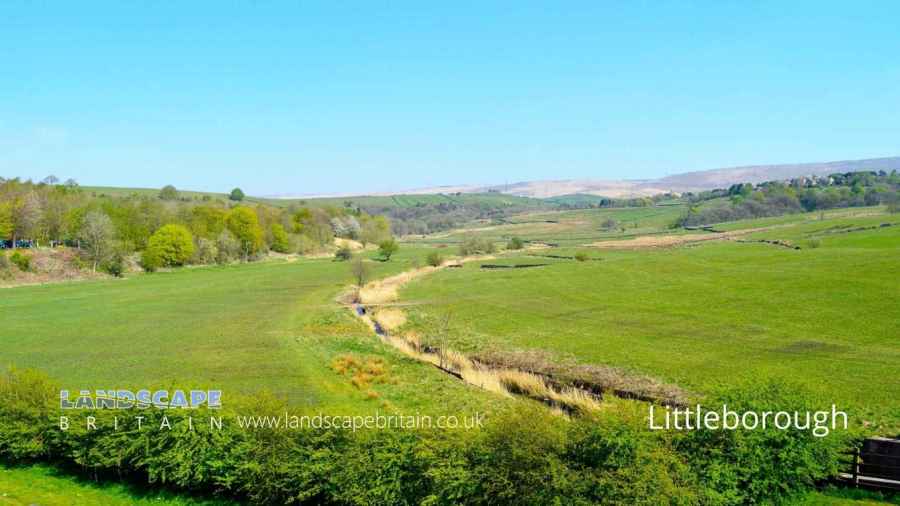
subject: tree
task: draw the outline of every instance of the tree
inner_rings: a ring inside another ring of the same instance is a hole
[[[288,253],[290,250],[290,243],[288,235],[283,227],[280,223],[276,223],[271,226],[272,238],[272,242],[271,249],[280,253]]]
[[[59,179],[54,175],[50,175],[48,176],[42,180],[42,184],[43,183],[47,185],[55,185],[59,183]]]
[[[383,257],[385,261],[389,261],[392,255],[399,250],[399,245],[395,239],[391,238],[383,241],[379,244],[379,254]]]
[[[79,238],[85,248],[86,256],[92,263],[92,270],[96,271],[98,265],[104,261],[108,255],[111,249],[114,232],[112,221],[109,216],[101,211],[91,211],[85,215],[84,220],[79,232]]]
[[[357,287],[362,288],[368,281],[371,275],[371,268],[369,264],[364,261],[361,257],[356,257],[351,263],[351,271]]]
[[[217,251],[216,262],[220,264],[226,264],[239,257],[241,251],[241,247],[240,243],[230,231],[225,228],[218,236],[216,240],[216,245]]]
[[[0,202],[0,240],[7,240],[11,238],[13,234],[14,226],[12,216],[12,205],[8,202]]]
[[[188,229],[182,225],[174,224],[168,224],[157,230],[150,238],[144,254],[146,261],[144,265],[173,267],[183,265],[189,261],[194,253],[193,237]]]
[[[391,238],[390,223],[384,216],[371,216],[364,214],[360,218],[359,222],[361,229],[359,233],[359,239],[365,247],[366,243],[378,244]]]
[[[72,189],[78,187],[78,184],[76,180],[72,178],[70,178],[65,181],[64,185],[68,188]]]
[[[230,212],[226,218],[226,225],[228,229],[240,243],[243,259],[246,260],[252,255],[257,253],[263,247],[263,231],[259,223],[257,215],[252,209],[245,207],[237,207]]]
[[[159,198],[163,200],[177,200],[179,196],[177,189],[172,185],[167,185],[162,188],[159,194]]]
[[[239,188],[234,188],[230,193],[228,198],[232,201],[240,202],[241,201],[245,198],[245,195],[243,191]]]
[[[430,266],[434,267],[438,267],[442,264],[444,260],[441,254],[437,251],[433,251],[427,255],[426,259],[426,263]]]
[[[42,217],[42,209],[40,200],[34,191],[29,191],[23,196],[15,200],[12,207],[13,234],[13,240],[24,238],[31,239],[35,239],[39,232],[39,227]]]
[[[524,242],[521,238],[517,237],[511,237],[507,245],[507,250],[520,250],[524,248]]]

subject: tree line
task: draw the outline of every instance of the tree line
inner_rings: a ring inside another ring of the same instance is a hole
[[[158,195],[135,193],[120,197],[97,194],[81,188],[72,179],[61,185],[55,177],[37,183],[14,179],[0,179],[0,249],[67,246],[77,248],[86,265],[95,270],[101,269],[117,275],[123,271],[127,257],[136,257],[145,270],[152,271],[162,267],[175,267],[187,264],[207,264],[257,260],[270,251],[281,253],[310,253],[331,245],[335,237],[353,239],[365,243],[380,243],[390,238],[390,223],[384,216],[373,216],[361,210],[333,207],[302,207],[296,204],[285,207],[245,202],[243,192],[236,188],[227,197],[217,198],[207,195],[183,196],[171,185],[162,188]]]
[[[690,209],[676,221],[676,226],[694,226],[731,221],[837,208],[886,205],[891,212],[900,212],[900,174],[895,170],[889,174],[884,171],[862,171],[832,174],[828,176],[805,176],[783,181],[768,181],[754,185],[750,183],[734,184],[728,188],[696,193],[687,193],[682,196],[690,201]],[[703,209],[698,205],[703,202],[724,197],[730,198],[727,205]]]

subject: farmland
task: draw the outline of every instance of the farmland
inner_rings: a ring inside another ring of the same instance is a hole
[[[0,303],[0,340],[5,344],[0,352],[2,366],[37,367],[71,389],[205,386],[243,395],[266,390],[296,405],[348,410],[361,407],[378,407],[385,403],[409,408],[434,406],[421,390],[457,392],[447,396],[461,407],[473,397],[461,394],[462,385],[444,381],[437,372],[396,356],[369,336],[367,329],[333,299],[351,283],[347,264],[324,259],[184,269],[117,280],[44,285],[4,290]],[[330,368],[334,359],[345,354],[382,357],[389,361],[393,382],[375,387],[381,397],[378,401],[367,400],[366,394]],[[371,262],[377,276],[408,269],[410,261],[422,255],[418,249],[406,248],[390,262]]]
[[[409,279],[394,310],[407,318],[395,332],[417,334],[425,344],[446,347],[479,359],[492,353],[540,352],[541,360],[578,366],[611,366],[637,377],[650,377],[683,389],[699,400],[725,387],[740,387],[761,379],[786,381],[816,395],[815,402],[835,403],[879,433],[898,428],[896,363],[900,358],[895,333],[900,219],[879,208],[828,211],[715,225],[720,232],[672,230],[670,224],[684,209],[679,204],[639,208],[526,212],[499,223],[406,239],[390,262],[377,261],[374,250],[359,252],[375,280],[416,270],[433,251],[452,258],[458,242],[473,236],[503,245],[512,236],[527,240],[526,249],[505,251]],[[381,341],[338,300],[353,282],[349,264],[328,258],[277,256],[259,262],[185,268],[107,279],[5,289],[0,300],[0,363],[39,369],[69,389],[199,387],[223,389],[225,398],[270,392],[293,410],[353,414],[374,412],[460,413],[478,410],[488,413],[489,427],[480,434],[417,435],[415,439],[379,432],[344,441],[327,459],[340,468],[359,465],[346,483],[339,472],[325,477],[338,493],[356,493],[355,482],[384,479],[405,466],[433,481],[378,497],[425,497],[453,484],[453,475],[490,461],[465,479],[493,479],[494,460],[511,443],[536,445],[504,461],[499,472],[517,468],[526,454],[534,456],[538,470],[502,493],[544,495],[543,481],[554,466],[613,481],[588,493],[577,487],[548,492],[557,498],[593,493],[595,502],[620,492],[632,500],[640,489],[616,490],[619,469],[581,468],[567,460],[580,446],[581,431],[624,431],[648,452],[622,465],[629,473],[673,459],[690,463],[692,441],[681,442],[689,453],[677,454],[670,439],[680,435],[646,432],[646,403],[607,397],[583,417],[546,409],[537,397],[509,395],[472,386]],[[145,500],[144,493],[116,486],[98,487],[40,466],[10,469],[0,481],[13,502],[22,496],[60,504],[74,494],[99,504]],[[316,442],[287,433],[251,435],[256,442],[245,447],[268,455],[265,467]],[[274,483],[274,497],[285,497],[306,481],[291,476],[280,483],[255,474],[256,465],[250,475],[238,474],[254,493]],[[656,498],[680,497],[690,503],[718,486],[704,484],[662,488]],[[806,503],[853,504],[843,494],[808,494],[799,498]],[[361,386],[353,370],[368,363],[380,371],[379,380]],[[667,247],[622,247],[635,239],[655,241],[668,235],[682,239]],[[659,483],[688,479],[681,470],[660,471]],[[403,442],[415,441],[409,462],[386,457],[409,450]],[[194,504],[193,499],[166,495],[161,499],[156,503]],[[268,453],[267,438],[281,438],[282,449]],[[155,432],[146,446],[166,451]],[[743,466],[740,457],[723,465]],[[307,457],[292,462],[302,469]],[[241,455],[221,457],[247,462]],[[205,480],[203,490],[218,489]]]
[[[410,304],[408,329],[422,335],[444,335],[449,346],[473,354],[501,351],[541,350],[557,358],[630,369],[675,383],[701,395],[724,385],[760,378],[780,379],[798,384],[849,408],[862,419],[895,425],[900,418],[897,334],[900,265],[896,253],[900,243],[899,217],[871,209],[799,215],[723,224],[724,229],[762,229],[730,240],[710,241],[672,248],[602,249],[584,245],[629,235],[629,230],[607,233],[594,225],[610,216],[652,233],[666,221],[656,208],[631,210],[576,211],[552,215],[531,215],[520,224],[470,232],[498,240],[513,233],[529,240],[561,242],[561,248],[515,251],[502,258],[507,264],[546,263],[531,269],[481,269],[478,261],[413,282],[401,294],[401,301]],[[546,256],[571,256],[577,251],[589,252],[592,261],[580,262]],[[793,249],[756,240],[783,241],[803,248]],[[450,319],[449,330],[439,332],[437,325]]]

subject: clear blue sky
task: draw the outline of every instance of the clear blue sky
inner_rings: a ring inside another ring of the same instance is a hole
[[[207,2],[4,2],[0,3],[0,175],[40,179],[51,173],[83,184],[158,187],[170,183],[185,189],[224,191],[238,185],[253,194],[383,191],[434,185],[570,178],[647,178],[691,170],[746,164],[835,160],[900,155],[900,2],[458,2]]]

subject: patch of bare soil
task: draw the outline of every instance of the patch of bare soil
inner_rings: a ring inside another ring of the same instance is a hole
[[[28,271],[22,271],[8,260],[8,268],[0,270],[0,287],[6,288],[81,280],[110,278],[106,273],[94,272],[88,268],[83,268],[78,258],[78,251],[71,248],[61,247],[53,249],[45,248],[16,250],[19,254],[30,258],[30,267]],[[3,251],[8,259],[12,253]]]

